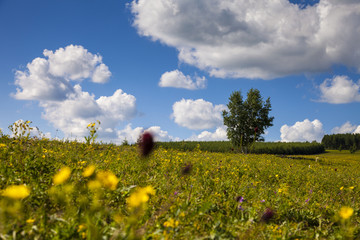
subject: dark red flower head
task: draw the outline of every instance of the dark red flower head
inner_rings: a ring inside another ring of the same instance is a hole
[[[262,222],[266,222],[267,223],[274,217],[275,213],[271,208],[266,208],[266,209],[262,215],[261,220]]]
[[[259,130],[258,126],[257,128],[256,126],[254,130],[255,132],[256,134]]]
[[[148,132],[144,132],[141,136],[140,138],[139,145],[140,151],[142,156],[145,157],[149,155],[153,149],[154,145],[154,142],[152,134]]]
[[[187,163],[182,169],[182,175],[189,175],[191,173],[192,169],[192,165],[191,163]]]

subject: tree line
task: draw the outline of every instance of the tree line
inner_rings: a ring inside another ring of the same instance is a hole
[[[360,134],[355,134],[348,133],[344,134],[337,134],[325,135],[323,138],[321,143],[323,144],[326,149],[342,150],[346,149],[354,152],[359,149],[360,149]]]
[[[255,142],[249,150],[250,153],[261,154],[289,155],[305,155],[325,153],[325,149],[323,145],[319,143],[315,142],[310,143],[308,142],[293,142],[289,143],[281,142]],[[242,149],[234,148],[232,143],[229,141],[211,141],[207,142],[185,141],[181,141],[179,142],[157,142],[155,147],[161,147],[165,149],[176,149],[182,151],[193,151],[197,149],[204,151],[213,152],[232,153],[236,153],[241,152]]]

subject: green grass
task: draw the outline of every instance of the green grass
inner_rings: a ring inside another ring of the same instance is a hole
[[[360,211],[359,202],[360,164],[359,153],[349,154],[345,151],[329,151],[323,154],[315,155],[280,157],[273,155],[264,155],[204,152],[200,150],[184,152],[171,149],[157,148],[148,159],[140,157],[136,146],[118,146],[102,144],[89,145],[81,143],[30,139],[26,141],[17,140],[5,136],[0,139],[0,189],[5,189],[12,185],[27,185],[31,195],[19,200],[0,195],[0,238],[5,239],[176,239],[344,239],[360,238]],[[71,167],[71,175],[60,184],[54,186],[53,177],[65,166]],[[99,177],[101,171],[107,171],[108,176],[114,174],[119,182],[109,178],[107,182],[116,183],[114,189],[108,186]],[[350,207],[354,212],[348,219],[342,218],[340,213],[342,207]],[[89,177],[82,176],[85,168],[90,165],[96,166],[95,173]],[[155,194],[149,194],[143,189],[149,185],[155,190]],[[263,213],[270,208],[274,215],[267,218]],[[101,187],[88,188],[97,181],[102,182]],[[138,207],[130,207],[130,201],[139,201]]]

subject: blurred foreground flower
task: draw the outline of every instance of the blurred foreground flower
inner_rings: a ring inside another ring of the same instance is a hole
[[[345,206],[341,208],[339,212],[340,217],[343,219],[347,219],[351,217],[353,215],[354,211],[351,207],[347,207]]]
[[[192,165],[191,163],[187,163],[182,169],[181,173],[183,174],[181,175],[189,175],[191,173],[192,169]]]
[[[65,167],[61,168],[59,172],[53,177],[53,183],[56,185],[62,184],[63,183],[69,178],[71,173],[71,169],[68,167]]]
[[[23,185],[13,185],[8,187],[3,191],[2,196],[4,196],[13,199],[22,199],[28,197],[30,193],[30,191],[27,186]]]
[[[261,222],[262,221],[267,223],[274,217],[275,213],[271,208],[266,208],[266,209],[263,214],[261,218]]]
[[[97,173],[96,177],[101,184],[105,187],[111,190],[115,190],[119,181],[118,179],[112,172],[108,171],[101,171]]]
[[[90,165],[86,167],[82,174],[84,178],[85,177],[89,177],[92,176],[95,171],[96,167],[94,165]]]
[[[152,134],[148,132],[144,132],[140,137],[139,142],[140,151],[142,156],[145,157],[149,155],[153,149],[154,145],[154,142]]]
[[[155,195],[155,191],[152,186],[148,186],[146,187],[137,189],[136,191],[131,194],[129,198],[127,198],[127,203],[130,208],[134,208],[138,207],[149,200],[149,195]]]

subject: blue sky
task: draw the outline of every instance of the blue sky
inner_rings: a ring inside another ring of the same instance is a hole
[[[250,4],[246,1],[208,0],[195,1],[149,0],[128,1],[62,0],[0,0],[0,105],[1,112],[0,127],[8,134],[7,126],[20,119],[29,120],[49,137],[82,139],[87,133],[86,124],[101,119],[99,138],[108,142],[121,143],[125,138],[132,143],[143,130],[151,129],[159,140],[226,140],[226,130],[222,123],[221,112],[225,107],[232,92],[240,90],[245,97],[249,88],[258,88],[264,98],[270,97],[275,120],[265,136],[265,141],[320,141],[324,134],[352,132],[360,134],[360,45],[360,2],[351,0],[290,1],[284,0],[274,1],[260,0]]]

